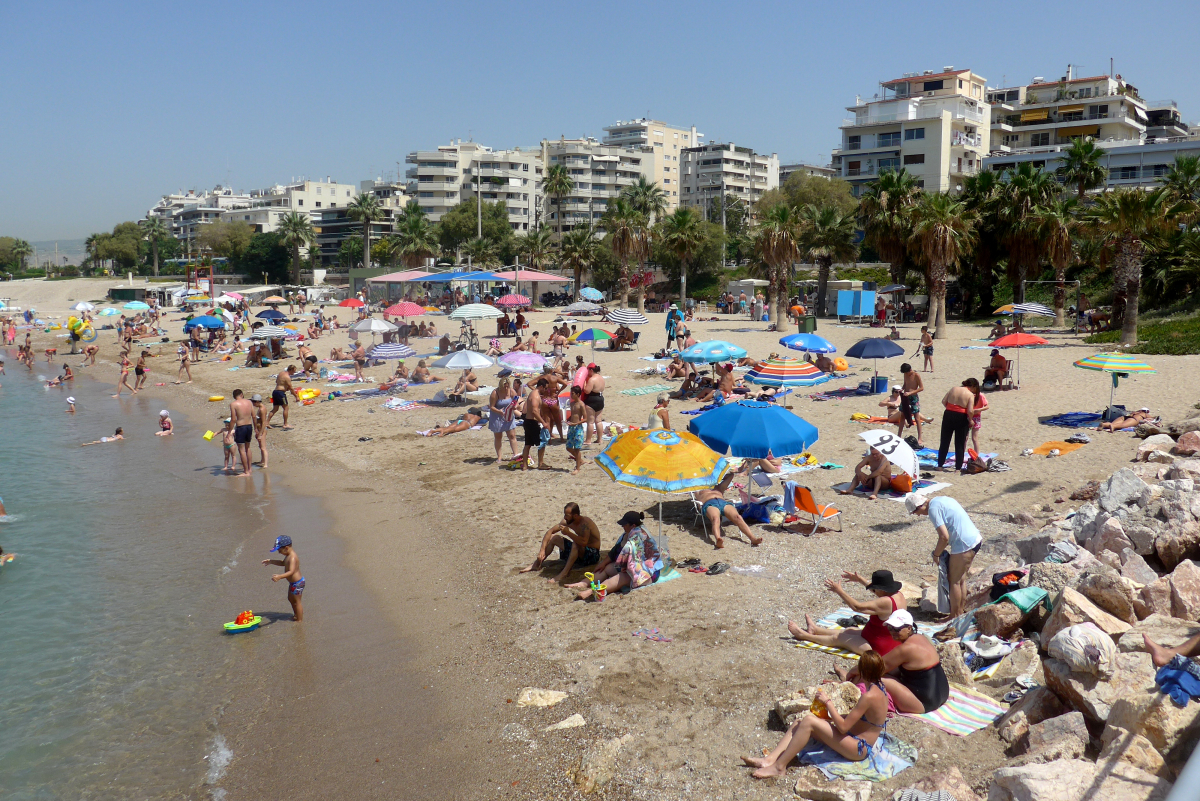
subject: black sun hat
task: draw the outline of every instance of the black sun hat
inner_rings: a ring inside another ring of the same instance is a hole
[[[880,590],[892,594],[899,591],[902,587],[902,583],[894,579],[893,574],[887,570],[877,570],[872,573],[871,581],[867,586],[867,590]]]

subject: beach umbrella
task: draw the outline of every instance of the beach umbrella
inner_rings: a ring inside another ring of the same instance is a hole
[[[357,298],[352,297],[343,300],[338,303],[338,307],[355,308],[360,308],[366,305],[364,302]]]
[[[888,294],[898,292],[902,292],[908,289],[905,285],[899,284],[890,284],[880,289],[876,290],[878,294]]]
[[[394,359],[403,359],[413,357],[417,354],[414,349],[401,343],[382,343],[371,346],[366,352],[369,358],[381,360]]]
[[[296,333],[288,329],[276,326],[265,325],[251,332],[251,338],[258,339],[262,339],[285,338]]]
[[[1111,374],[1112,378],[1109,406],[1112,406],[1114,394],[1120,377],[1127,377],[1132,374],[1148,374],[1156,372],[1154,368],[1130,355],[1122,353],[1100,353],[1074,362],[1074,366],[1084,369],[1106,372]]]
[[[354,333],[379,333],[392,332],[398,330],[398,326],[394,324],[378,318],[370,317],[359,321],[350,326],[350,331]]]
[[[993,312],[993,314],[1012,315],[1033,315],[1049,317],[1056,317],[1054,310],[1042,304],[1034,303],[1023,303],[1021,304],[1007,304],[1000,307]]]
[[[398,317],[421,316],[426,315],[427,309],[415,303],[407,301],[401,301],[390,306],[385,310],[384,314]]]
[[[243,298],[243,294],[236,292],[227,292],[221,297],[227,298],[231,298],[240,302]]]
[[[598,341],[611,340],[616,336],[613,333],[603,329],[593,327],[582,330],[573,335],[569,339],[570,342],[591,342],[592,352],[594,356],[595,344]]]
[[[0,310],[6,309],[7,305],[2,301],[0,301]]]
[[[262,303],[265,305],[280,304],[287,303],[287,300],[285,298],[275,295],[277,296],[269,296],[263,299]]]
[[[98,315],[106,317],[109,316],[114,316],[119,314],[119,310],[115,308],[111,307],[106,307],[98,312]]]
[[[139,311],[148,310],[150,307],[144,302],[135,300],[124,304],[122,308],[126,310]]]
[[[641,325],[648,324],[649,320],[635,309],[623,308],[609,310],[605,315],[605,320],[620,325]]]
[[[804,352],[821,353],[829,353],[836,352],[836,346],[822,337],[813,333],[797,333],[780,338],[778,343],[788,348]]]
[[[711,363],[727,361],[744,357],[748,353],[745,349],[727,342],[718,340],[697,343],[683,350],[680,354],[681,359],[686,362],[695,363]]]
[[[493,366],[492,359],[475,351],[464,349],[445,356],[433,362],[432,366],[437,368],[452,369],[481,369]]]
[[[508,294],[503,296],[495,301],[496,305],[507,308],[517,308],[530,305],[530,299],[524,295],[516,294]]]
[[[503,316],[503,312],[495,307],[487,304],[465,304],[457,308],[449,315],[450,319],[465,321],[488,319],[495,319]]]
[[[746,382],[773,387],[800,387],[811,386],[831,380],[832,376],[820,370],[812,363],[789,357],[772,358],[749,371],[745,377]]]
[[[1019,389],[1020,373],[1019,369],[1020,357],[1020,348],[1025,347],[1048,344],[1047,340],[1035,335],[1017,332],[1003,336],[990,343],[993,348],[1017,348],[1017,377],[1016,384]]]
[[[215,302],[219,304],[230,303],[236,303],[241,301],[241,295],[234,293],[226,293],[215,299]]]
[[[93,304],[86,302],[80,302],[71,307],[71,309],[77,311],[92,311],[96,308]]]
[[[807,450],[819,438],[817,427],[773,403],[749,400],[743,400],[726,404],[696,417],[689,424],[688,429],[717,453],[729,453],[738,457],[765,458],[769,452],[776,456],[799,454]]]
[[[286,319],[286,315],[274,308],[269,308],[261,311],[254,316],[257,318],[275,321]]]
[[[603,311],[603,307],[594,303],[586,301],[578,301],[564,308],[564,312],[575,314],[595,314]]]
[[[875,360],[875,378],[878,379],[877,359],[882,358],[890,358],[904,355],[904,349],[891,340],[886,338],[877,337],[863,339],[856,343],[847,350],[845,355],[850,358],[869,359]]]
[[[613,438],[595,459],[596,464],[616,483],[661,495],[688,492],[716,486],[730,468],[726,459],[712,450],[693,434],[669,429],[643,429],[630,431]],[[660,497],[659,506],[659,537],[662,537],[662,502]]]
[[[185,333],[189,332],[196,328],[202,328],[206,330],[219,330],[225,328],[225,321],[219,318],[209,315],[202,315],[193,318],[185,323],[183,329]]]
[[[232,323],[236,322],[236,318],[234,314],[225,309],[220,309],[219,312],[222,317],[229,322]]]
[[[547,362],[545,358],[539,354],[521,351],[514,351],[505,354],[497,360],[498,364],[511,369],[515,372],[528,373],[541,373]]]
[[[894,465],[915,479],[919,478],[920,468],[918,456],[898,435],[884,430],[869,430],[858,435],[872,447],[878,450]]]
[[[586,300],[599,302],[603,300],[603,294],[597,289],[589,287],[585,287],[580,290],[579,296]]]

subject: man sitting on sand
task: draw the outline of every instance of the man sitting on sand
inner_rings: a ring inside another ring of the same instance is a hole
[[[738,512],[734,503],[725,499],[724,495],[731,483],[734,474],[731,470],[721,482],[711,489],[702,490],[696,493],[695,500],[701,503],[701,514],[705,516],[712,529],[716,549],[724,549],[724,539],[722,535],[722,518],[726,519],[734,524],[746,537],[753,546],[758,546],[763,540],[755,535]]]
[[[592,519],[582,515],[577,503],[572,502],[565,505],[563,520],[546,532],[534,562],[518,572],[523,573],[539,570],[553,549],[558,548],[560,557],[565,562],[560,572],[548,581],[561,582],[573,569],[594,566],[600,561],[601,533]]]
[[[823,353],[817,354],[815,363],[818,369],[823,372],[830,373],[834,372],[834,364],[827,354]]]
[[[843,495],[848,495],[860,489],[869,493],[868,498],[872,500],[876,499],[880,491],[891,488],[891,464],[883,453],[871,446],[868,453],[858,464],[855,469],[855,475],[848,489],[839,491]]]
[[[623,535],[605,557],[595,567],[593,573],[596,582],[604,588],[606,594],[613,594],[625,588],[635,589],[657,581],[663,566],[656,542],[641,526],[645,516],[639,512],[629,511],[617,522],[623,529]],[[587,580],[565,586],[571,589],[583,590],[576,596],[578,600],[589,600],[595,596]]]
[[[995,324],[989,332],[988,339],[991,340],[999,338],[1007,334],[1007,330],[1002,320],[997,320]]]
[[[870,615],[864,627],[846,626],[840,629],[828,629],[817,626],[810,615],[805,615],[805,628],[801,629],[797,623],[789,620],[788,629],[795,639],[847,650],[859,654],[874,650],[881,655],[885,655],[899,644],[884,625],[884,621],[896,610],[906,608],[907,600],[901,591],[903,585],[887,570],[876,570],[869,581],[856,572],[842,572],[842,580],[861,584],[875,596],[869,601],[861,602],[852,597],[844,590],[839,582],[827,579],[824,583],[826,589],[835,592],[856,615]]]
[[[674,393],[672,393],[672,397],[678,399],[687,399],[691,394],[714,388],[715,384],[710,376],[699,377],[697,373],[691,372],[686,375],[683,382],[678,390]]]
[[[479,424],[482,419],[482,407],[471,407],[454,421],[434,428],[425,433],[424,436],[435,437],[443,437],[450,434],[468,430]]]
[[[1119,431],[1126,428],[1131,428],[1135,427],[1151,418],[1150,408],[1143,407],[1136,412],[1117,418],[1110,422],[1106,422],[1102,423],[1098,426],[1098,430],[1113,432]]]
[[[392,377],[398,380],[407,381],[409,377],[409,371],[403,359],[400,359]]]

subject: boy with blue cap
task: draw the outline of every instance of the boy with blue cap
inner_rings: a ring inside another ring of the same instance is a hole
[[[298,557],[293,547],[291,538],[286,535],[279,535],[271,552],[277,552],[285,558],[281,560],[263,560],[262,565],[276,565],[284,568],[284,573],[272,575],[272,581],[278,581],[284,579],[289,580],[289,586],[287,598],[294,611],[294,620],[298,622],[302,620],[303,614],[301,598],[305,585],[305,580],[300,571]]]

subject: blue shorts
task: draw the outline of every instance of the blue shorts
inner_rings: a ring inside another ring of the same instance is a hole
[[[585,429],[582,423],[577,425],[569,425],[567,430],[566,447],[569,449],[581,450],[584,445],[584,437]]]
[[[717,509],[719,516],[723,516],[723,513],[726,507],[733,505],[733,502],[723,499],[711,499],[707,501],[702,505],[701,510],[702,514],[706,514],[708,508],[712,507]]]
[[[289,589],[288,594],[292,596],[300,597],[304,591],[305,585],[305,579],[302,577],[296,581],[289,584]]]

